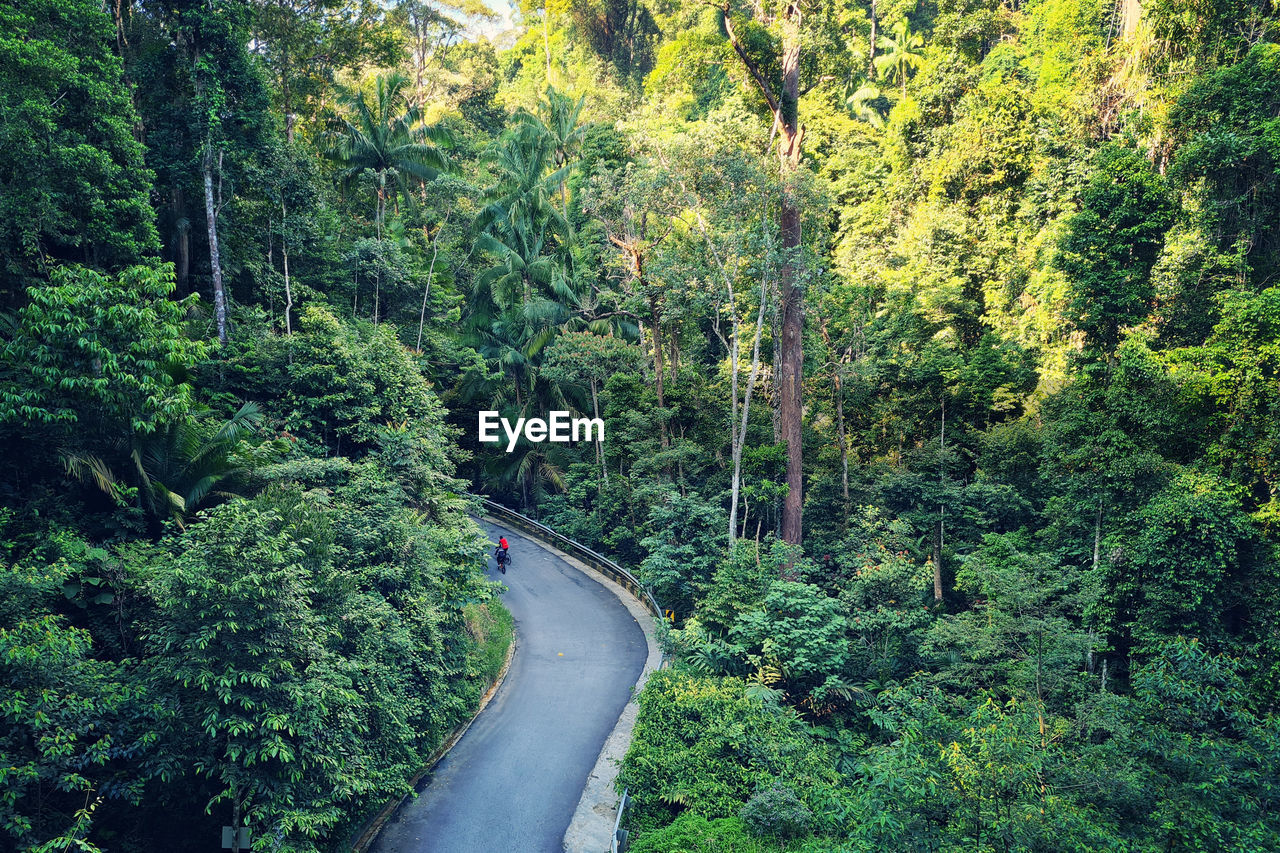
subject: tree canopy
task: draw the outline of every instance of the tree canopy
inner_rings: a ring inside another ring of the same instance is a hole
[[[622,773],[634,851],[1280,850],[1280,639],[1274,618],[1280,603],[1280,60],[1274,3],[846,0],[798,4],[567,0],[502,11],[471,0],[121,0],[8,0],[0,10],[0,684],[0,848],[19,850],[180,849],[229,825],[252,830],[254,850],[336,851],[368,814],[397,796],[492,680],[512,634],[496,588],[485,581],[473,492],[500,501],[626,564],[670,614],[656,629],[670,665],[649,680]],[[482,410],[515,420],[564,411],[605,424],[589,441],[482,444],[474,428]]]

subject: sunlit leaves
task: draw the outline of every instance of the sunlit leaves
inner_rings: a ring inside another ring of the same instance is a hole
[[[182,371],[204,356],[204,346],[184,335],[183,317],[195,298],[180,303],[169,299],[174,289],[172,268],[132,267],[113,277],[83,267],[61,267],[53,271],[50,284],[28,288],[30,302],[20,310],[15,332],[0,350],[0,367],[11,379],[0,392],[0,422],[24,424],[59,423],[103,424],[116,431],[146,433],[183,419],[192,408],[192,389],[180,380]]]

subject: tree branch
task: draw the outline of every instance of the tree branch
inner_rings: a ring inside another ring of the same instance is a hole
[[[766,80],[755,63],[748,57],[734,29],[727,6],[717,6],[721,13],[727,36],[733,48],[754,81],[757,85],[775,116],[780,114],[779,102],[770,89]]]

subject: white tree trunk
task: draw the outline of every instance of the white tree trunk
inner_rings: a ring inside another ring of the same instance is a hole
[[[287,336],[291,336],[291,312],[293,304],[289,269],[287,243],[287,208],[282,200],[282,247],[283,267],[286,302],[284,309],[284,314]]]
[[[602,436],[598,431],[595,442],[598,460],[601,467],[603,481],[607,483],[608,479],[608,474],[606,462],[603,452],[602,441]],[[593,408],[593,417],[599,420],[600,416],[598,401],[597,386],[596,380],[593,377],[590,381],[590,386]]]
[[[227,344],[226,300],[221,270],[212,175],[212,160],[213,152],[211,143],[207,143],[202,161],[202,171],[212,279],[214,294],[214,309],[218,340],[222,344]]]

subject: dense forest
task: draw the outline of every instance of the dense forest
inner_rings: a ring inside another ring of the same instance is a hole
[[[396,796],[498,672],[512,627],[482,569],[485,546],[468,493],[487,494],[630,566],[674,617],[658,629],[671,664],[650,678],[621,776],[634,851],[1280,851],[1280,55],[1271,0],[784,0],[778,3],[574,0],[496,11],[474,0],[4,0],[0,23],[0,850],[203,850],[225,825],[249,827],[254,851],[337,851],[366,816]],[[475,423],[489,409],[513,420],[563,409],[605,422],[600,442],[480,444]]]

